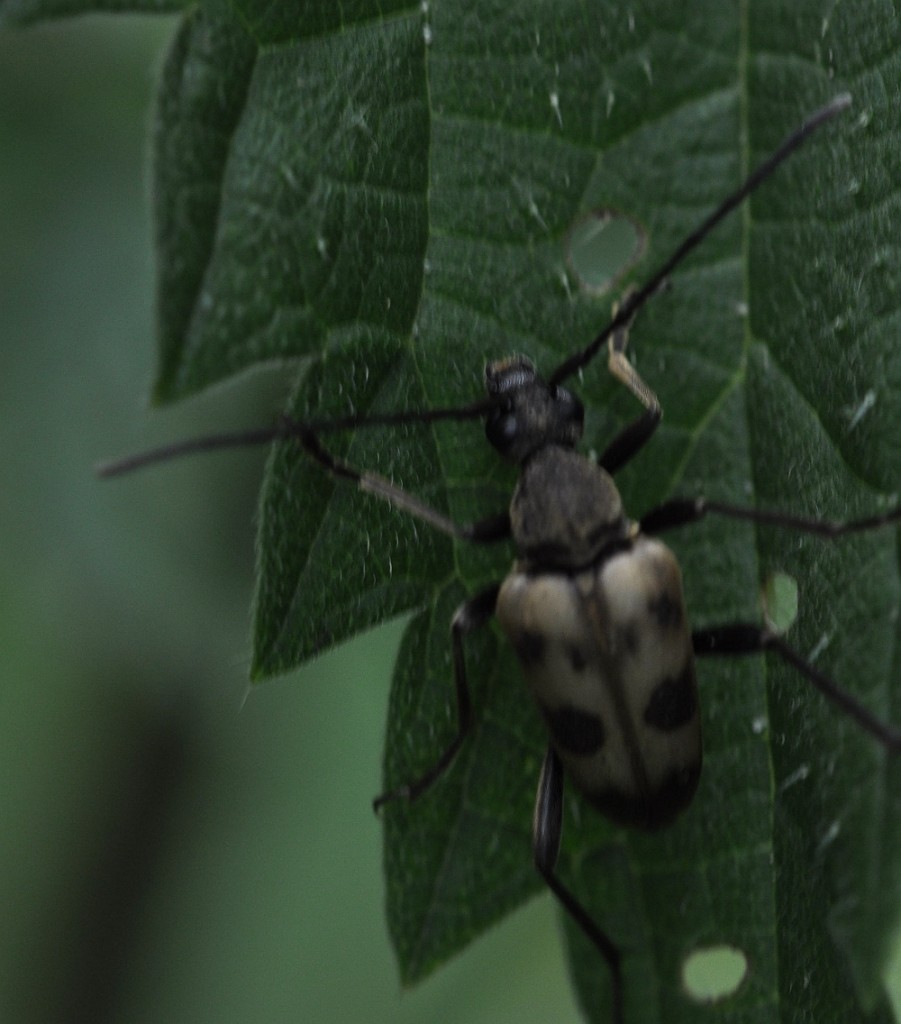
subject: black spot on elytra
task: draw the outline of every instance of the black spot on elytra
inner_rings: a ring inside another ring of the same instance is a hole
[[[701,771],[700,750],[698,759],[676,769],[665,778],[657,788],[645,793],[628,792],[617,788],[610,788],[594,792],[586,792],[585,796],[596,810],[616,824],[653,831],[668,826],[690,805],[696,791]]]
[[[595,754],[602,746],[605,740],[605,732],[602,720],[596,715],[572,706],[564,706],[552,708],[542,705],[541,709],[555,746],[559,752],[580,756]]]
[[[539,666],[544,660],[546,643],[544,636],[539,633],[531,631],[524,631],[517,636],[514,642],[514,646],[518,657],[524,668]]]
[[[644,721],[649,725],[663,732],[671,732],[688,723],[697,712],[697,695],[693,662],[689,657],[678,677],[667,677],[655,687],[644,713]]]
[[[680,626],[683,620],[681,604],[677,596],[666,590],[661,590],[657,595],[648,601],[647,609],[651,616],[661,628],[669,629]]]
[[[581,649],[575,644],[569,644],[567,647],[567,652],[571,666],[576,673],[582,673],[587,665],[587,658]]]

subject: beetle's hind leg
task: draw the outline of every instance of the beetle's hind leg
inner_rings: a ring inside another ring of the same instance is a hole
[[[692,638],[694,651],[697,656],[737,656],[772,651],[797,670],[822,694],[853,720],[891,753],[901,753],[901,730],[881,720],[848,691],[818,669],[799,654],[777,634],[757,623],[738,622],[694,631]]]
[[[465,635],[486,624],[494,614],[500,584],[494,584],[479,593],[459,607],[454,615],[451,626],[454,669],[455,696],[457,712],[457,730],[453,738],[433,766],[417,779],[382,794],[374,799],[373,808],[377,811],[387,802],[400,799],[410,802],[418,798],[445,773],[452,763],[473,725],[472,705],[466,676],[464,642]]]
[[[623,989],[620,951],[610,937],[601,929],[583,906],[555,874],[562,834],[564,770],[561,761],[553,748],[549,746],[544,760],[538,786],[533,822],[533,855],[536,868],[557,899],[604,958],[610,972],[612,995],[612,1024],[623,1024]]]
[[[774,632],[758,624],[739,622],[693,632],[694,651],[697,656],[753,654],[771,651],[790,664],[829,700],[843,711],[891,753],[901,753],[901,730],[881,720],[844,688],[816,668]],[[780,511],[740,506],[699,498],[677,499],[665,502],[640,519],[641,532],[652,536],[696,522],[711,514],[802,532],[833,540],[855,533],[862,533],[901,522],[901,508],[858,519],[839,521],[800,516]]]

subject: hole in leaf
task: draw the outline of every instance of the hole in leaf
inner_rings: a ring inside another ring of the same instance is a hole
[[[691,999],[701,1003],[714,1003],[734,995],[741,985],[748,973],[748,960],[743,951],[735,947],[723,944],[697,949],[689,954],[683,962],[682,973],[683,986]]]
[[[794,578],[782,571],[773,572],[765,581],[761,591],[761,604],[767,627],[777,634],[783,634],[792,626],[797,616],[798,606],[798,585]]]
[[[580,217],[571,227],[566,244],[568,265],[583,289],[594,294],[600,294],[610,289],[616,282],[643,254],[646,242],[646,234],[635,221],[620,213],[608,210],[594,210]]]

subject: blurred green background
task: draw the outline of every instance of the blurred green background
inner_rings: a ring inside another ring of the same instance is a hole
[[[256,452],[200,459],[115,482],[99,483],[91,472],[95,461],[196,432],[269,421],[285,380],[257,376],[179,409],[151,413],[146,406],[154,365],[147,139],[154,82],[174,22],[132,18],[87,18],[0,36],[0,369],[3,572],[0,582],[0,759],[0,1022],[231,1022],[562,1022],[578,1020],[559,948],[557,916],[547,896],[535,901],[418,990],[402,993],[384,925],[380,827],[368,804],[380,787],[381,742],[397,625],[350,644],[290,678],[247,691],[254,509],[264,457]]]

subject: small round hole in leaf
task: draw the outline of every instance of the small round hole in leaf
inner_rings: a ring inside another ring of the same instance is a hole
[[[682,977],[684,989],[692,1000],[701,1003],[712,1003],[728,998],[736,993],[748,973],[748,959],[742,950],[725,943],[697,949],[685,958],[682,968]]]
[[[764,583],[761,594],[763,612],[767,627],[777,634],[783,634],[792,626],[797,616],[798,606],[798,585],[794,578],[784,572],[778,571],[771,574]]]
[[[636,222],[625,215],[612,210],[596,210],[583,215],[573,224],[567,239],[566,248],[569,267],[583,289],[593,294],[605,293],[640,257],[645,250],[646,235]]]

